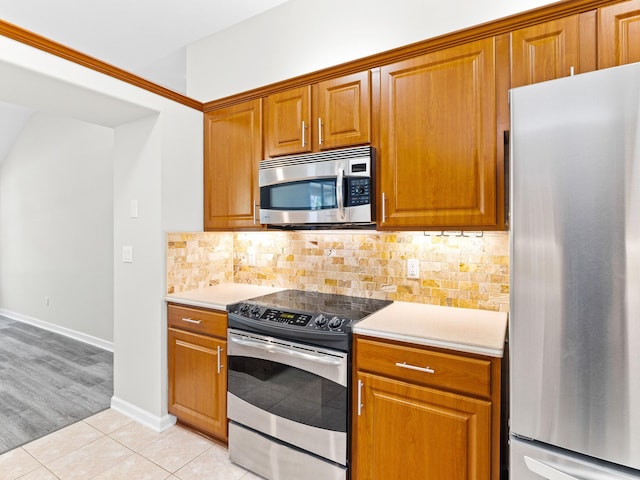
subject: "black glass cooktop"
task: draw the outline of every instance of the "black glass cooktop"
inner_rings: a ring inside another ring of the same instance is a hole
[[[392,303],[392,301],[297,290],[284,290],[279,292],[257,297],[227,307],[229,328],[240,329],[255,333],[261,333],[287,339],[297,340],[312,344],[348,350],[350,333],[354,323]]]
[[[248,303],[285,311],[291,310],[312,315],[320,314],[343,317],[352,320],[360,320],[382,308],[392,303],[391,301],[375,299],[297,290],[291,289],[253,298],[246,301]]]

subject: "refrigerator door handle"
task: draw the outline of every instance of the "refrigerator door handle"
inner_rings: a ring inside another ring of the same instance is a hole
[[[528,456],[524,456],[524,460],[527,467],[530,471],[537,474],[546,479],[551,480],[581,480],[576,477],[565,473],[549,465],[538,460],[532,458]]]

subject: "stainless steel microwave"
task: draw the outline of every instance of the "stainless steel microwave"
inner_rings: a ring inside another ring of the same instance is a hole
[[[375,222],[375,195],[374,188],[375,150],[371,147],[367,146],[316,153],[267,159],[260,162],[259,173],[260,201],[260,223],[276,227],[310,228],[323,227],[357,226],[372,227]]]

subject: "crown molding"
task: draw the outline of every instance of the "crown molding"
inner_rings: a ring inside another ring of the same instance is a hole
[[[203,108],[205,113],[253,99],[260,98],[292,88],[303,86],[369,69],[378,68],[385,65],[427,53],[482,39],[507,34],[512,31],[566,16],[582,13],[615,3],[621,3],[620,0],[565,0],[510,16],[449,33],[345,63],[236,94],[204,103]]]
[[[154,83],[136,75],[102,61],[42,36],[0,19],[0,35],[4,36],[38,49],[107,75],[189,107],[201,111],[203,110],[203,103],[167,88]]]

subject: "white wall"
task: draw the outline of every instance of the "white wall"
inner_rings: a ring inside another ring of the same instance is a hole
[[[115,378],[116,396],[122,397],[124,392],[146,391],[161,393],[154,396],[136,394],[139,398],[136,406],[148,412],[162,412],[161,400],[167,398],[162,389],[163,353],[166,349],[162,343],[162,332],[166,327],[162,306],[164,265],[163,259],[164,247],[159,234],[161,223],[161,209],[157,208],[161,200],[160,166],[160,140],[161,130],[159,117],[150,117],[118,127],[116,131],[115,171],[116,196],[114,222],[115,226],[116,247],[114,251],[116,276],[119,280],[115,292],[116,329],[115,338],[117,353],[114,359],[115,371],[127,371],[127,375],[121,375]],[[124,263],[120,260],[122,245],[133,246],[134,263]],[[130,218],[130,200],[138,201],[138,218]]]
[[[114,129],[112,242],[113,282],[114,393],[111,405],[156,428],[161,428],[172,420],[167,414],[166,367],[166,310],[163,299],[166,289],[166,234],[170,231],[201,231],[203,227],[203,183],[202,162],[203,142],[202,113],[146,91],[0,36],[0,100],[24,104],[36,110],[45,110]],[[122,245],[133,246],[134,263],[127,264],[121,262]],[[139,200],[139,218],[130,218],[130,200]]]
[[[111,343],[113,339],[113,163],[114,129],[54,115],[39,113],[31,117],[5,161],[0,166],[0,299],[2,309]]]
[[[478,0],[471,2],[463,0],[381,0],[289,0],[288,2],[191,45],[187,49],[187,92],[189,96],[205,102],[336,65],[531,9],[554,2],[547,0]]]

